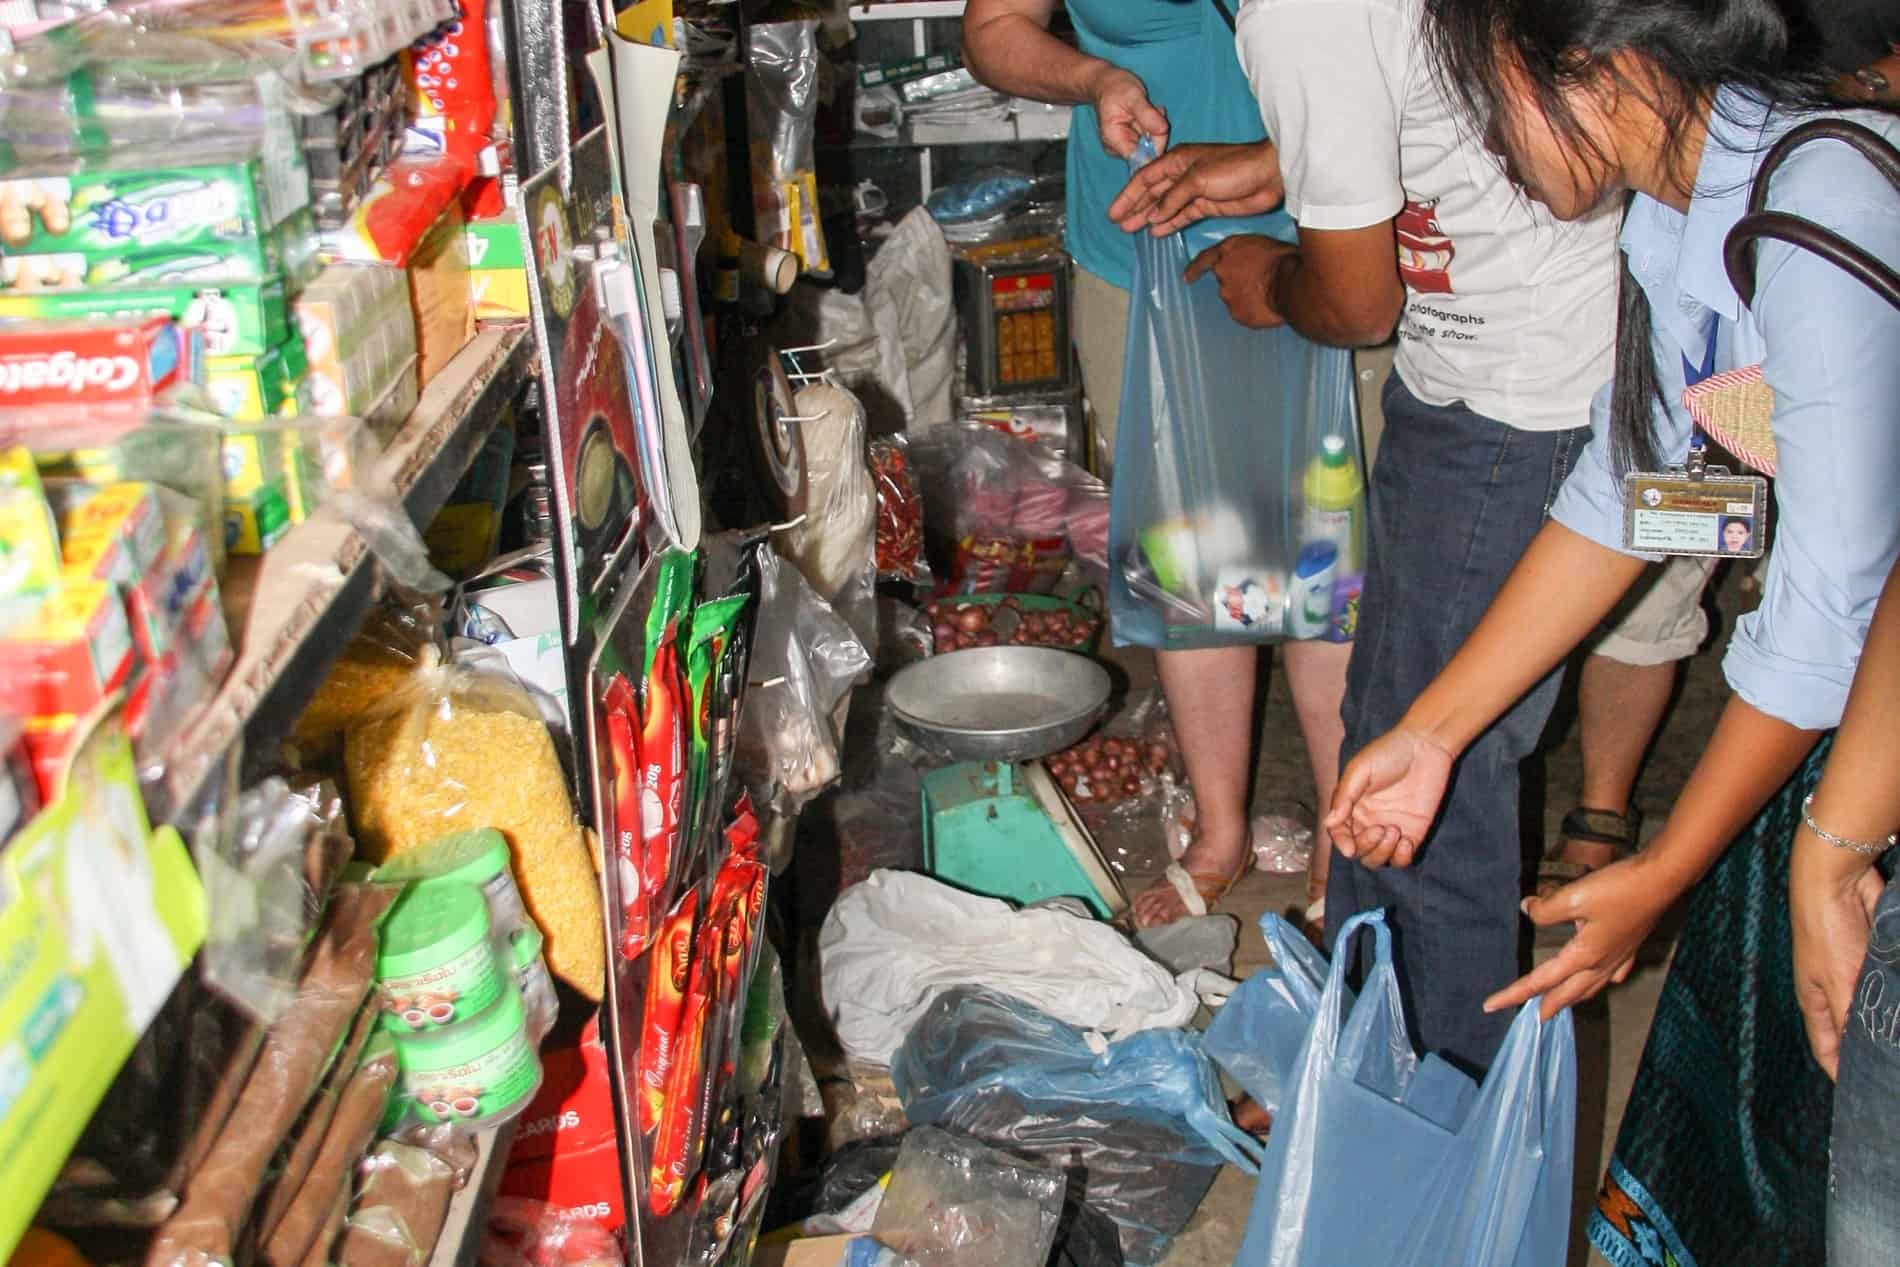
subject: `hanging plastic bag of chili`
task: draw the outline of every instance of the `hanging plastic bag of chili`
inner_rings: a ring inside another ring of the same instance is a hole
[[[932,577],[923,552],[923,501],[911,469],[907,438],[901,434],[872,439],[869,446],[869,465],[875,488],[877,513],[875,543],[876,565],[880,579],[928,584]]]

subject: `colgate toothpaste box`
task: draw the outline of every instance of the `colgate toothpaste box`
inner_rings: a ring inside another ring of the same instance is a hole
[[[582,1214],[599,1222],[608,1231],[619,1232],[626,1223],[620,1176],[620,1165],[606,1052],[598,1036],[598,1020],[589,1022],[577,1046],[543,1050],[543,1086],[521,1118],[499,1188],[503,1194],[545,1201],[560,1210]]]
[[[147,402],[164,389],[183,379],[190,369],[177,328],[167,316],[68,322],[0,321],[0,408],[79,404],[134,404]]]

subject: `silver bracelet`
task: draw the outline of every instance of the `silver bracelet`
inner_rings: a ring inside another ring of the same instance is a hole
[[[1882,842],[1866,842],[1849,839],[1832,833],[1819,826],[1814,820],[1810,812],[1813,796],[1811,792],[1802,802],[1802,818],[1806,827],[1818,837],[1831,845],[1863,856],[1874,857],[1879,856],[1895,846],[1900,837],[1891,834]]]

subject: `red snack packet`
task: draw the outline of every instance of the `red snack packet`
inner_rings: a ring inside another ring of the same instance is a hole
[[[653,948],[636,1073],[639,1128],[645,1135],[661,1127],[673,1068],[679,1057],[680,1030],[686,1006],[692,963],[694,921],[698,907],[698,889],[690,890],[667,919]]]

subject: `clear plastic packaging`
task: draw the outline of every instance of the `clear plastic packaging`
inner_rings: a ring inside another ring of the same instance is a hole
[[[926,1127],[913,1130],[904,1138],[873,1227],[873,1237],[919,1267],[1044,1267],[1054,1244],[1067,1184],[1061,1172],[1046,1170],[947,1131]]]
[[[442,662],[430,646],[402,687],[348,727],[344,743],[349,799],[359,845],[376,862],[453,832],[493,827],[508,840],[523,901],[545,936],[547,960],[553,973],[592,1000],[602,996],[605,970],[604,933],[599,883],[588,838],[575,816],[568,785],[551,737],[532,698],[514,679]]]
[[[1208,231],[1200,227],[1161,238],[1137,233],[1121,402],[1121,449],[1142,457],[1116,473],[1109,601],[1118,641],[1163,649],[1254,644],[1290,639],[1350,639],[1363,577],[1366,506],[1350,353],[1311,343],[1289,327],[1253,330],[1232,320],[1211,274],[1189,283],[1182,276]]]
[[[1201,1051],[1198,1036],[1176,1029],[1148,1030],[1108,1044],[1105,1050],[1080,1031],[1051,1018],[1021,1000],[979,989],[960,988],[942,995],[916,1024],[892,1063],[892,1075],[911,1121],[966,1133],[989,1144],[1079,1173],[1086,1200],[1118,1223],[1129,1262],[1155,1264],[1165,1256],[1169,1240],[1186,1226],[1224,1161],[1251,1173],[1258,1163],[1259,1147],[1230,1122],[1213,1066]]]
[[[266,1267],[295,1267],[314,1251],[321,1252],[325,1262],[335,1234],[330,1221],[339,1201],[348,1202],[354,1166],[375,1137],[398,1073],[397,1052],[386,1036],[377,1035],[358,1058],[340,1056],[330,1079],[337,1087],[334,1104],[304,1174],[284,1203],[280,1219],[259,1229],[259,1262]],[[272,1193],[273,1205],[284,1182],[282,1175]],[[307,1115],[305,1131],[312,1129]]]
[[[208,1267],[233,1261],[273,1158],[310,1100],[371,991],[376,955],[376,925],[397,891],[375,886],[345,885],[338,890],[302,972],[294,1001],[270,1030],[221,1130],[187,1183],[181,1204],[162,1225],[144,1260],[147,1267]]]
[[[459,1185],[455,1168],[430,1150],[387,1139],[376,1145],[357,1166],[354,1207],[335,1255],[339,1267],[424,1267],[438,1239],[451,1201]]]
[[[811,588],[800,571],[765,551],[760,557],[761,603],[750,673],[751,681],[741,714],[734,766],[758,805],[789,815],[837,779],[842,768],[844,718],[852,688],[869,677],[872,665],[868,652],[847,623]]]
[[[815,19],[755,22],[745,25],[748,117],[752,142],[752,191],[761,236],[767,243],[798,256],[803,272],[825,275],[832,270],[818,204],[814,145],[820,61],[818,45],[819,24]]]
[[[598,1220],[577,1211],[562,1210],[548,1203],[525,1198],[504,1196],[495,1199],[476,1259],[484,1267],[620,1267],[625,1261],[617,1240]]]
[[[1073,556],[1099,568],[1107,567],[1109,493],[1100,481],[1036,443],[1012,437],[978,421],[938,425],[912,438],[911,453],[923,494],[926,534],[936,574],[944,578],[939,591],[956,593],[1047,592],[1054,588]]]
[[[817,594],[826,600],[847,620],[865,646],[875,645],[876,540],[878,509],[876,489],[868,466],[864,410],[856,395],[827,381],[800,388],[795,397],[807,468],[810,506],[803,519],[777,534],[774,542],[780,554],[796,563]]]
[[[180,513],[189,513],[196,521],[211,554],[214,570],[222,575],[224,556],[223,506],[224,486],[221,462],[221,439],[218,427],[175,413],[160,413],[148,421],[143,413],[135,417],[116,417],[105,410],[88,417],[69,411],[52,420],[23,411],[0,411],[0,448],[25,445],[47,477],[71,477],[93,483],[129,481],[154,483],[190,499],[190,506],[177,502]]]
[[[901,434],[876,438],[869,446],[869,464],[877,497],[876,556],[879,578],[925,584],[931,578],[923,553],[923,504],[909,465],[906,437]]]
[[[287,1011],[298,991],[298,976],[311,931],[323,913],[324,893],[311,885],[312,859],[348,853],[349,841],[341,823],[307,797],[296,794],[282,778],[272,777],[228,800],[229,811],[209,817],[194,836],[194,854],[205,889],[210,925],[200,963],[205,981],[257,1019],[273,1023]]]

